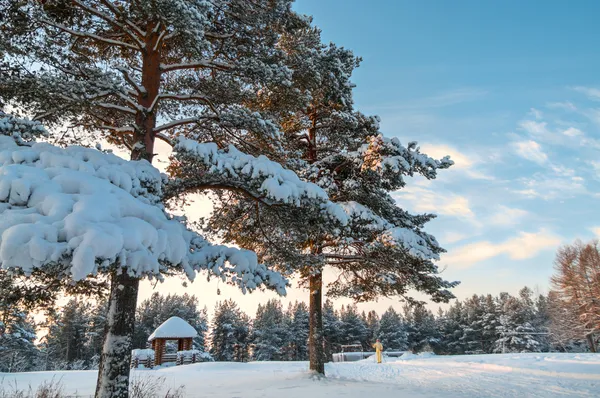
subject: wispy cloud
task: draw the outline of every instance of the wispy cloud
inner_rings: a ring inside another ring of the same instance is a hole
[[[442,245],[447,244],[451,244],[459,242],[466,239],[470,236],[469,234],[452,231],[448,231],[440,239],[440,243],[441,241]]]
[[[600,89],[598,88],[592,87],[576,86],[571,88],[573,89],[573,90],[583,94],[589,98],[589,99],[597,101],[600,101]]]
[[[447,145],[423,144],[422,147],[424,153],[435,158],[442,158],[448,154],[455,163],[452,167],[450,172],[459,173],[463,174],[472,179],[485,180],[493,180],[494,176],[486,174],[482,171],[476,169],[476,165],[484,164],[484,160],[475,154],[467,154]]]
[[[409,102],[403,102],[394,104],[382,105],[376,106],[380,110],[409,110],[422,109],[441,108],[482,99],[488,95],[488,91],[477,88],[461,88],[459,89],[444,92],[428,97],[412,100]]]
[[[468,199],[463,196],[454,194],[440,195],[440,193],[416,185],[408,186],[393,196],[400,202],[409,202],[409,210],[419,212],[431,212],[442,215],[470,219],[474,218],[474,214],[472,210]]]
[[[551,102],[546,104],[546,107],[550,109],[559,109],[567,111],[575,111],[578,109],[572,102],[566,101],[564,102]]]
[[[514,151],[520,156],[526,159],[541,165],[545,164],[548,160],[548,156],[544,153],[540,145],[536,142],[532,140],[525,141],[521,141],[513,143]]]
[[[530,113],[535,119],[540,120],[543,118],[543,114],[540,110],[533,108],[531,108],[530,111]]]
[[[584,135],[582,131],[578,129],[573,127],[570,127],[565,130],[561,133],[569,137],[580,137]]]
[[[560,244],[561,240],[558,236],[544,229],[538,231],[533,233],[525,232],[521,232],[516,236],[499,243],[493,243],[489,241],[482,241],[469,244],[448,252],[448,254],[443,256],[441,262],[455,269],[467,269],[478,263],[500,255],[507,255],[514,260],[521,260],[535,257],[541,252],[550,249],[554,249]]]
[[[597,238],[600,238],[600,226],[596,227],[593,227],[589,229],[595,234]]]
[[[493,225],[500,226],[511,226],[516,225],[529,215],[529,212],[521,209],[516,208],[512,208],[502,205],[498,209],[496,213],[489,218],[488,223]]]
[[[529,199],[540,198],[546,200],[570,198],[588,193],[581,177],[575,176],[568,177],[553,175],[536,174],[531,178],[522,178],[519,182],[523,185],[524,189],[513,191]]]

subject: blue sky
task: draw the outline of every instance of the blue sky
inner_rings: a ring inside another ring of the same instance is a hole
[[[449,252],[442,257],[445,278],[463,282],[454,292],[461,299],[473,294],[515,292],[524,285],[547,289],[557,246],[579,239],[588,240],[600,235],[598,204],[600,200],[600,92],[600,29],[597,25],[600,1],[475,1],[297,0],[295,10],[314,16],[314,23],[323,30],[323,39],[354,50],[364,61],[354,75],[356,107],[365,113],[381,115],[384,134],[399,137],[402,142],[418,141],[425,153],[439,157],[450,154],[457,163],[454,167],[441,173],[436,181],[412,180],[404,190],[396,194],[399,204],[413,212],[433,212],[439,215],[428,228]],[[232,288],[221,286],[222,296],[216,296],[217,284],[198,281],[185,290],[198,296],[212,309],[215,300],[233,297],[248,313],[254,313],[257,303],[275,296],[269,293],[258,293],[244,298]],[[400,307],[396,300],[361,305],[361,309],[382,311],[391,304]],[[307,291],[292,289],[288,300],[308,300]],[[150,285],[146,283],[140,298],[150,295]],[[171,290],[184,291],[176,282],[170,281]]]
[[[354,77],[356,106],[365,112],[381,115],[384,134],[406,141],[418,140],[424,152],[437,156],[451,154],[457,165],[430,182],[415,178],[396,198],[401,205],[414,212],[428,211],[440,215],[428,228],[448,250],[440,263],[447,266],[446,277],[463,281],[457,295],[517,290],[526,283],[546,290],[556,247],[578,238],[589,240],[600,234],[600,217],[596,208],[600,198],[600,52],[595,49],[600,39],[600,30],[594,17],[600,10],[600,3],[592,1],[410,1],[298,0],[296,10],[313,15],[315,24],[323,29],[323,39],[352,49],[365,59]]]

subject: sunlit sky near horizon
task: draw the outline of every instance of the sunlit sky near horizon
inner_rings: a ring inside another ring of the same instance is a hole
[[[295,10],[314,16],[314,23],[323,30],[323,39],[351,49],[364,60],[354,76],[356,105],[363,113],[381,115],[383,132],[388,136],[396,136],[404,143],[418,141],[424,153],[438,157],[449,154],[457,164],[433,181],[415,179],[394,196],[400,205],[413,213],[432,212],[440,216],[427,227],[448,251],[440,262],[446,279],[463,281],[454,291],[458,297],[506,291],[514,294],[524,285],[547,290],[555,251],[563,243],[600,237],[600,219],[597,208],[600,197],[600,54],[596,48],[600,35],[597,19],[600,3],[593,1],[473,1],[297,0]],[[184,289],[174,280],[158,286],[159,291],[195,294],[211,310],[218,299],[234,298],[243,310],[253,315],[259,303],[276,296],[270,292],[243,296],[233,288],[198,280]],[[382,312],[391,304],[402,307],[398,300],[381,300],[376,303],[360,304],[360,309]],[[308,300],[308,292],[294,288],[285,301]],[[194,215],[209,211],[206,202],[197,202],[188,212]],[[139,299],[147,298],[153,289],[145,282]]]

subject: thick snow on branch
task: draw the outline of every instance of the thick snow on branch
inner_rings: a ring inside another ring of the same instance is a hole
[[[6,114],[0,111],[0,134],[11,136],[15,141],[21,145],[25,145],[25,143],[31,141],[40,136],[48,136],[49,134],[39,122],[22,119],[17,118],[11,115]]]
[[[435,178],[437,169],[443,169],[449,167],[455,163],[447,156],[439,161],[419,152],[419,148],[416,142],[410,142],[407,147],[402,146],[399,140],[396,138],[389,139],[381,135],[370,137],[370,142],[359,148],[358,153],[365,159],[362,167],[377,171],[389,171],[406,175],[413,175],[415,172],[421,174],[427,178]]]
[[[284,294],[286,282],[280,274],[267,270],[265,266],[259,263],[254,252],[222,246],[212,246],[203,237],[187,228],[181,220],[169,217],[164,211],[160,202],[163,176],[146,161],[126,161],[113,155],[82,147],[59,148],[48,144],[36,143],[29,146],[18,145],[19,140],[0,134],[0,266],[5,269],[20,268],[27,274],[50,265],[63,265],[76,281],[91,275],[119,267],[134,276],[157,276],[171,268],[182,269],[191,280],[197,271],[206,270],[245,290],[265,286]]]
[[[388,246],[398,246],[408,251],[411,256],[424,260],[439,260],[439,253],[441,249],[434,237],[422,231],[416,231],[412,229],[395,226],[383,218],[374,213],[372,210],[356,202],[344,202],[339,204],[347,214],[349,221],[348,228],[354,228],[356,233],[362,229],[374,234],[375,238],[373,240]]]
[[[259,198],[278,203],[299,206],[303,200],[316,200],[322,202],[328,202],[328,196],[325,191],[315,184],[303,181],[292,171],[284,168],[279,163],[271,161],[265,156],[255,157],[241,152],[232,146],[225,150],[220,150],[215,143],[202,143],[184,138],[180,138],[174,149],[176,151],[175,158],[182,162],[203,167],[206,171],[204,180],[209,181],[214,178],[243,181],[250,192],[254,190]]]

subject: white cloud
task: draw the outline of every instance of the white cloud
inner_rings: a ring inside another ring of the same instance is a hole
[[[456,163],[450,168],[451,172],[458,172],[463,173],[468,177],[474,179],[489,180],[493,180],[495,177],[484,174],[481,170],[474,170],[474,166],[483,162],[478,156],[471,154],[466,154],[448,145],[424,144],[421,147],[423,152],[432,157],[438,159],[448,155]]]
[[[415,212],[429,212],[442,215],[464,218],[474,218],[474,214],[470,207],[469,200],[463,196],[452,194],[442,194],[417,186],[408,186],[394,195],[394,197],[401,202],[410,202],[409,210]]]
[[[540,122],[529,120],[524,120],[519,123],[519,127],[528,133],[534,136],[546,136],[551,134],[547,127],[547,122]]]
[[[442,248],[444,244],[451,244],[467,239],[470,235],[458,232],[451,231],[446,233],[440,238],[442,244]]]
[[[531,108],[529,113],[533,115],[535,119],[540,120],[543,118],[543,114],[541,111],[534,108]]]
[[[578,87],[572,87],[572,89],[585,95],[590,99],[595,100],[600,100],[600,89],[591,87],[576,86]]]
[[[540,175],[536,175],[532,178],[526,178],[520,180],[525,189],[513,191],[528,198],[541,198],[547,200],[562,198],[570,198],[578,195],[587,194],[588,192],[586,188],[583,184],[583,179],[577,176],[569,177],[564,177]]]
[[[547,162],[548,158],[546,154],[542,151],[541,146],[536,142],[532,140],[526,141],[521,141],[513,143],[514,148],[516,153],[520,156],[526,159],[539,164],[543,164]]]
[[[568,111],[576,111],[577,107],[572,103],[568,101],[564,102],[556,102],[548,103],[545,107],[552,109],[560,109]]]
[[[563,131],[562,133],[567,136],[569,137],[573,137],[582,136],[583,134],[583,132],[582,131],[578,129],[573,127],[569,127],[569,128]]]
[[[596,237],[600,238],[600,227],[593,227],[589,229],[596,235]]]
[[[590,161],[588,162],[597,173],[600,174],[600,161]]]
[[[520,209],[514,208],[510,208],[506,206],[501,205],[496,213],[490,217],[489,222],[491,224],[499,226],[510,226],[518,224],[521,220],[529,215],[527,211]]]
[[[562,239],[546,230],[542,229],[535,233],[521,232],[517,236],[500,243],[494,243],[487,241],[483,241],[477,242],[463,246],[454,250],[449,250],[448,254],[443,255],[441,262],[455,269],[467,269],[479,262],[501,255],[505,255],[514,260],[521,260],[535,257],[541,252],[548,249],[555,249],[560,243]]]

